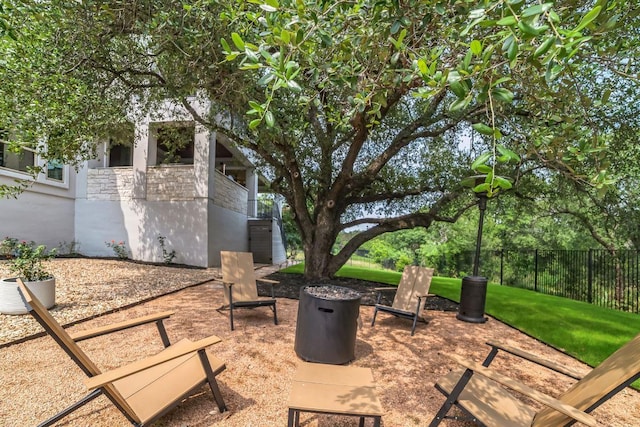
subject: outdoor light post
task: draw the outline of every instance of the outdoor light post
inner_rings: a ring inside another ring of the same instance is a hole
[[[456,317],[460,320],[473,323],[484,323],[487,319],[484,315],[485,304],[488,279],[478,275],[482,235],[484,216],[488,197],[486,192],[475,193],[478,199],[479,219],[473,269],[473,275],[464,277],[462,282],[459,309]]]
[[[478,199],[479,217],[479,221],[477,234],[476,247],[474,259],[473,272],[473,276],[478,276],[480,254],[483,228],[484,216],[487,204],[487,193],[483,192],[481,193],[475,193]]]

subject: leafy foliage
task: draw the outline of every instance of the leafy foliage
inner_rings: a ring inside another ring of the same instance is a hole
[[[286,241],[287,257],[291,259],[296,259],[299,253],[302,249],[302,242],[299,231],[296,226],[290,209],[285,208],[282,213],[282,218],[284,230],[286,237]]]
[[[46,269],[42,262],[52,259],[56,255],[57,251],[55,248],[47,252],[45,245],[38,245],[34,242],[19,241],[14,238],[6,237],[0,244],[0,251],[9,258],[9,270],[17,275],[25,281],[40,281],[52,278],[52,275]]]
[[[623,122],[633,128],[637,122],[638,11],[631,2],[563,0],[540,3],[518,0],[448,1],[398,0],[251,0],[170,2],[166,0],[90,1],[62,3],[46,1],[17,6],[3,1],[1,44],[8,67],[0,70],[4,84],[0,104],[2,126],[15,128],[16,144],[33,144],[47,136],[47,154],[66,160],[79,153],[90,154],[92,140],[125,115],[146,114],[166,98],[176,99],[203,125],[225,133],[258,158],[275,191],[284,196],[293,213],[305,253],[307,276],[332,276],[361,244],[384,233],[456,220],[476,202],[464,184],[493,197],[513,188],[535,198],[546,179],[552,185],[568,179],[585,189],[605,190],[615,183],[607,153]],[[331,250],[340,231],[361,225],[368,225],[335,254]],[[194,97],[212,101],[211,115],[201,116],[189,106]]]

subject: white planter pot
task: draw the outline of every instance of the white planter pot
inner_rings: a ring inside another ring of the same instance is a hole
[[[30,308],[22,298],[19,289],[16,278],[0,279],[0,314],[26,314]],[[34,295],[46,308],[52,308],[55,304],[55,278],[51,278],[46,280],[40,281],[25,282],[25,285],[32,291]]]

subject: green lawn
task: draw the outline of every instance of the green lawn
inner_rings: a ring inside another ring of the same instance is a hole
[[[609,355],[640,332],[640,315],[602,308],[593,305],[564,298],[546,295],[523,289],[494,285],[488,285],[485,312],[499,320],[592,366],[597,365]],[[339,271],[338,276],[356,278],[386,284],[397,285],[402,273],[385,270],[373,270],[350,266],[345,266]],[[461,280],[434,276],[430,292],[443,297],[459,302]],[[299,264],[282,271],[302,274],[304,266]]]

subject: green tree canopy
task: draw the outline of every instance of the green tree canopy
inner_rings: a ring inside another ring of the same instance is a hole
[[[59,134],[42,125],[38,134],[51,136],[49,150],[64,159],[86,149],[79,137],[104,131],[109,120],[126,111],[148,112],[162,99],[173,98],[189,109],[188,97],[199,96],[213,101],[216,108],[205,118],[192,111],[194,119],[214,130],[222,130],[255,157],[272,183],[272,189],[285,197],[299,229],[306,260],[306,274],[311,277],[331,276],[362,243],[383,233],[455,220],[476,201],[463,184],[464,178],[475,176],[468,185],[493,196],[524,182],[529,175],[545,181],[557,176],[602,190],[613,183],[606,149],[622,120],[637,124],[638,9],[630,2],[608,0],[536,2],[521,0],[469,1],[455,0],[364,0],[342,1],[306,0],[193,1],[171,2],[165,0],[56,2],[47,0],[25,4],[26,11],[3,4],[3,49],[15,64],[15,84],[11,89],[12,104],[1,104],[3,113],[30,94],[35,83],[43,86],[42,122],[63,121]],[[330,252],[339,232],[360,224],[369,224],[334,255]],[[11,125],[29,117],[38,108],[24,107],[12,117]],[[22,48],[28,60],[20,64],[17,50]],[[529,186],[527,197],[536,197],[534,184]],[[620,108],[620,99],[633,101]],[[229,121],[217,120],[224,111]]]

